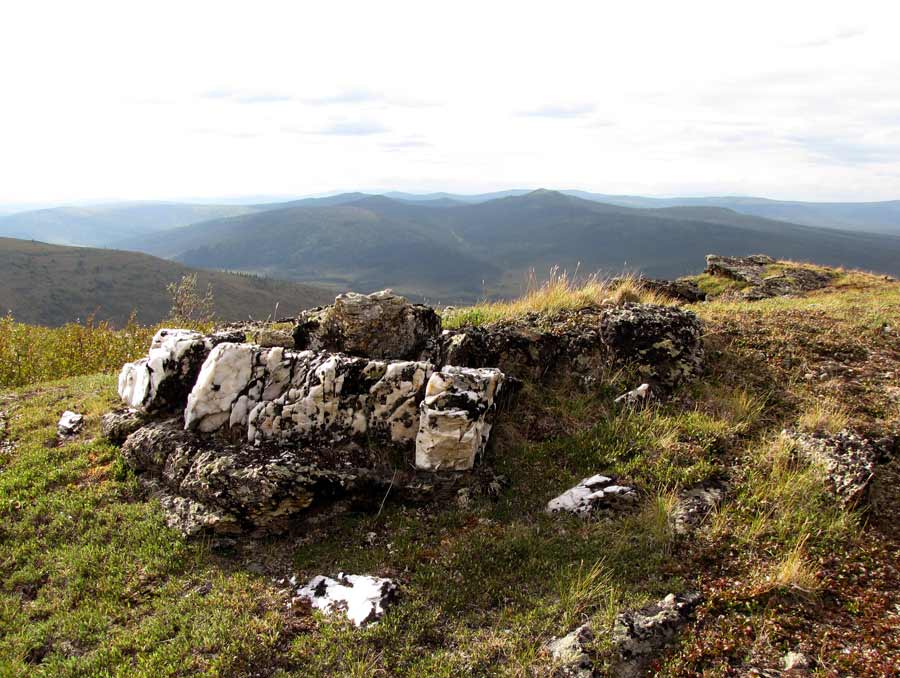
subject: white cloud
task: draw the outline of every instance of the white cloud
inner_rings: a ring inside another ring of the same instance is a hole
[[[506,1],[483,3],[462,0],[451,9],[415,2],[256,3],[161,0],[143,8],[138,19],[131,2],[10,2],[0,12],[0,63],[5,64],[0,100],[0,203],[261,194],[295,195],[370,187],[417,191],[443,190],[477,192],[514,187],[566,187],[609,193],[679,194],[736,193],[803,199],[886,199],[899,197],[900,45],[895,36],[900,10],[893,2],[761,1],[748,6],[713,1],[609,3]]]

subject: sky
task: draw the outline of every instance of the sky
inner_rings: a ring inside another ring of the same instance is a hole
[[[308,195],[350,190],[475,193],[511,188],[552,188],[641,195],[759,195],[781,199],[854,201],[900,199],[900,3],[893,1],[625,2],[422,2],[346,2],[112,1],[49,2],[30,0],[0,6],[0,204]]]

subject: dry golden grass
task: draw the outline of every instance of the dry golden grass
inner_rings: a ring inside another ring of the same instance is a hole
[[[851,419],[851,415],[845,405],[828,400],[817,400],[808,406],[798,418],[798,427],[803,431],[810,433],[835,433],[847,427]]]
[[[769,581],[773,588],[792,589],[807,593],[813,593],[818,590],[820,583],[817,573],[808,560],[805,551],[805,545],[808,539],[809,534],[804,534],[777,564]]]
[[[644,288],[637,276],[625,276],[612,280],[593,275],[580,281],[557,269],[552,269],[548,280],[539,285],[533,274],[528,289],[524,295],[514,300],[493,302],[485,301],[469,307],[451,310],[443,315],[443,327],[451,328],[468,325],[481,325],[501,320],[518,318],[532,312],[551,314],[559,311],[576,309],[604,304],[619,305],[629,302],[668,304],[674,303],[670,298]]]

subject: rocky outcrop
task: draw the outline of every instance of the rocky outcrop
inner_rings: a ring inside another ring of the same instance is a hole
[[[611,515],[615,513],[632,509],[637,503],[638,497],[633,488],[617,484],[612,478],[598,474],[585,479],[565,492],[548,502],[546,509],[549,513],[564,512],[572,513],[584,517],[596,515]]]
[[[794,442],[798,452],[807,459],[818,464],[824,469],[828,486],[844,505],[854,505],[864,498],[874,474],[875,464],[878,457],[878,449],[871,441],[848,430],[843,430],[835,434],[821,433],[810,434],[793,431],[785,432]]]
[[[347,494],[370,482],[369,473],[384,461],[375,451],[353,446],[313,450],[308,448],[237,444],[186,431],[180,418],[151,422],[131,434],[122,446],[122,455],[127,464],[142,477],[152,481],[167,513],[167,523],[189,535],[208,529],[227,533],[240,529],[278,531],[284,528],[289,517],[312,504],[314,500]]]
[[[398,589],[397,584],[391,579],[360,575],[349,575],[340,572],[335,579],[320,575],[313,578],[306,586],[299,588],[293,601],[306,601],[314,608],[328,614],[342,613],[357,627],[375,622],[383,616],[386,609],[396,600]]]
[[[613,665],[613,674],[625,678],[641,675],[650,659],[663,647],[673,639],[679,628],[688,621],[693,610],[700,601],[700,594],[691,592],[681,595],[670,594],[657,603],[636,611],[627,611],[617,615],[613,626],[612,639],[617,655]]]
[[[293,334],[295,348],[318,351],[343,352],[355,356],[412,360],[429,359],[433,356],[441,330],[440,316],[430,307],[411,304],[403,297],[385,290],[368,295],[349,293],[338,296],[333,305],[304,313],[299,319]]]
[[[434,366],[426,362],[372,360],[337,354],[308,351],[291,351],[278,347],[264,350],[254,344],[220,344],[210,353],[188,398],[184,421],[188,428],[210,433],[224,427],[245,429],[248,443],[267,441],[331,444],[352,440],[370,440],[404,444],[413,442],[419,425],[418,406],[425,396],[425,388]]]
[[[651,384],[666,390],[695,375],[703,362],[702,324],[694,313],[677,307],[628,303],[617,307],[588,307],[574,311],[565,310],[548,317],[537,314],[528,314],[516,320],[503,321],[480,327],[468,327],[443,334],[442,363],[470,367],[497,367],[507,374],[522,379],[539,380],[563,374],[595,377],[610,365],[635,365]]]
[[[194,384],[204,361],[212,348],[219,343],[235,339],[234,335],[228,333],[206,336],[198,332],[184,329],[160,329],[153,337],[148,356],[123,366],[118,379],[118,394],[128,406],[149,413],[165,411],[174,412],[184,407],[187,396]]]
[[[754,255],[746,257],[727,257],[711,254],[706,257],[707,264],[706,273],[729,278],[743,284],[744,288],[736,294],[744,299],[753,300],[798,294],[827,286],[834,277],[831,272],[816,268],[783,262],[779,262],[765,255]]]
[[[609,351],[614,362],[621,365],[634,364],[647,381],[664,389],[670,389],[696,375],[701,368],[703,359],[702,325],[694,313],[676,307],[628,303],[622,306],[604,310],[600,321],[600,338]]]
[[[495,410],[495,399],[503,383],[503,375],[499,370],[491,368],[476,369],[447,366],[432,375],[428,382],[424,398],[420,408],[421,413],[416,441],[416,467],[422,469],[440,470],[444,469],[467,470],[472,468],[476,457],[484,448],[487,443]]]
[[[666,296],[673,300],[685,303],[696,303],[704,301],[707,296],[705,292],[701,291],[696,281],[688,279],[668,280],[645,278],[641,277],[633,281],[645,290]],[[624,279],[614,279],[609,282],[613,288],[619,285]]]

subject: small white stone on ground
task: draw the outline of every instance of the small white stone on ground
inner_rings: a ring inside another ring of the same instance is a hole
[[[626,393],[621,395],[614,400],[615,403],[623,402],[627,404],[633,404],[645,399],[649,396],[650,390],[650,386],[646,383],[642,383],[640,386]]]
[[[386,606],[390,604],[396,596],[397,586],[393,580],[363,575],[347,575],[340,572],[336,579],[319,575],[310,580],[307,585],[297,590],[296,598],[308,600],[312,607],[320,610],[327,614],[331,614],[341,611],[357,626],[375,622],[383,616]]]
[[[612,478],[598,474],[588,478],[583,479],[580,483],[548,502],[546,509],[550,513],[564,511],[583,516],[588,516],[595,512],[607,510],[617,510],[629,508],[637,502],[637,495],[633,488],[615,484]]]
[[[65,437],[74,435],[80,431],[83,426],[84,420],[83,415],[67,410],[62,415],[58,423],[57,428],[59,435]]]

